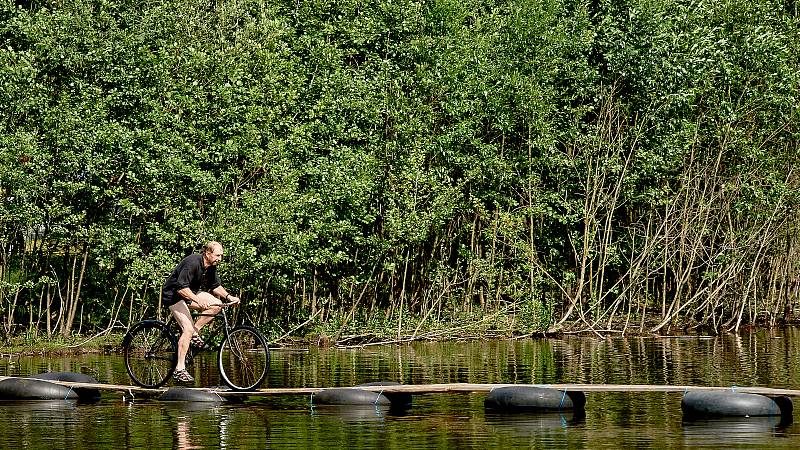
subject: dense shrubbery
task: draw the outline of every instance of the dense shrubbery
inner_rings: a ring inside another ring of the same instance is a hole
[[[208,1],[52,0],[0,5],[0,156],[4,168],[0,174],[0,303],[6,333],[62,333],[101,330],[155,313],[160,285],[176,260],[213,238],[226,245],[225,284],[240,287],[252,320],[280,334],[301,323],[343,339],[351,333],[427,337],[449,327],[527,331],[570,328],[659,330],[666,326],[702,326],[717,330],[789,319],[799,294],[798,189],[800,19],[793,1],[702,1],[445,0],[309,1],[255,0]]]

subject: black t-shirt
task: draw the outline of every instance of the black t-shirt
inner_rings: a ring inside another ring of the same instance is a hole
[[[179,290],[188,287],[196,294],[202,289],[209,292],[221,285],[216,266],[203,267],[203,254],[193,254],[184,258],[175,268],[167,279],[162,291],[162,303],[167,306],[171,305],[184,298],[176,292]]]

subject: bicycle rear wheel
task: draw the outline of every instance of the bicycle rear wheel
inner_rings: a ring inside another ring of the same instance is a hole
[[[263,336],[254,328],[247,326],[238,326],[233,328],[227,337],[222,343],[218,355],[218,367],[223,381],[231,388],[238,391],[247,391],[257,389],[265,379],[269,368],[270,357],[267,343]]]
[[[165,323],[154,320],[146,320],[137,324],[128,332],[123,341],[123,352],[126,368],[133,382],[141,387],[150,388],[157,388],[165,384],[170,378],[175,368],[177,361],[177,339]]]

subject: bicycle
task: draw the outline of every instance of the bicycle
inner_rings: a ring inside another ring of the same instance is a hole
[[[203,348],[190,347],[187,353],[186,362],[188,367],[198,353],[217,349],[217,364],[222,380],[232,389],[238,391],[248,391],[256,389],[263,383],[268,371],[270,360],[269,348],[266,340],[261,333],[251,326],[245,325],[230,326],[225,309],[232,304],[223,303],[219,314],[222,318],[222,325],[215,327],[212,333],[203,338],[206,344]],[[126,368],[133,382],[139,386],[146,388],[157,388],[162,386],[171,378],[177,364],[178,337],[182,331],[171,315],[167,322],[153,319],[142,320],[134,325],[124,336],[122,346]]]

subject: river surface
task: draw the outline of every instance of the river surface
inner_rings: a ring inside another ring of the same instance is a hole
[[[800,448],[800,423],[781,424],[778,418],[748,418],[685,421],[680,408],[682,393],[588,393],[584,418],[568,413],[522,414],[495,414],[483,410],[484,393],[414,395],[412,408],[399,412],[373,407],[314,407],[307,396],[252,398],[241,404],[174,403],[134,398],[120,393],[105,393],[100,401],[88,405],[69,401],[0,401],[0,448],[118,449],[123,448],[380,448],[395,449],[440,448],[664,448]],[[331,387],[390,380],[408,384],[443,383],[526,383],[543,384],[576,383],[753,386],[800,389],[800,328],[786,328],[712,337],[575,337],[426,343],[347,349],[319,348],[274,350],[268,387]],[[0,375],[28,375],[51,371],[84,372],[105,383],[130,384],[120,355],[86,355],[52,358],[4,356],[0,363]],[[212,357],[192,367],[199,386],[220,385]]]

